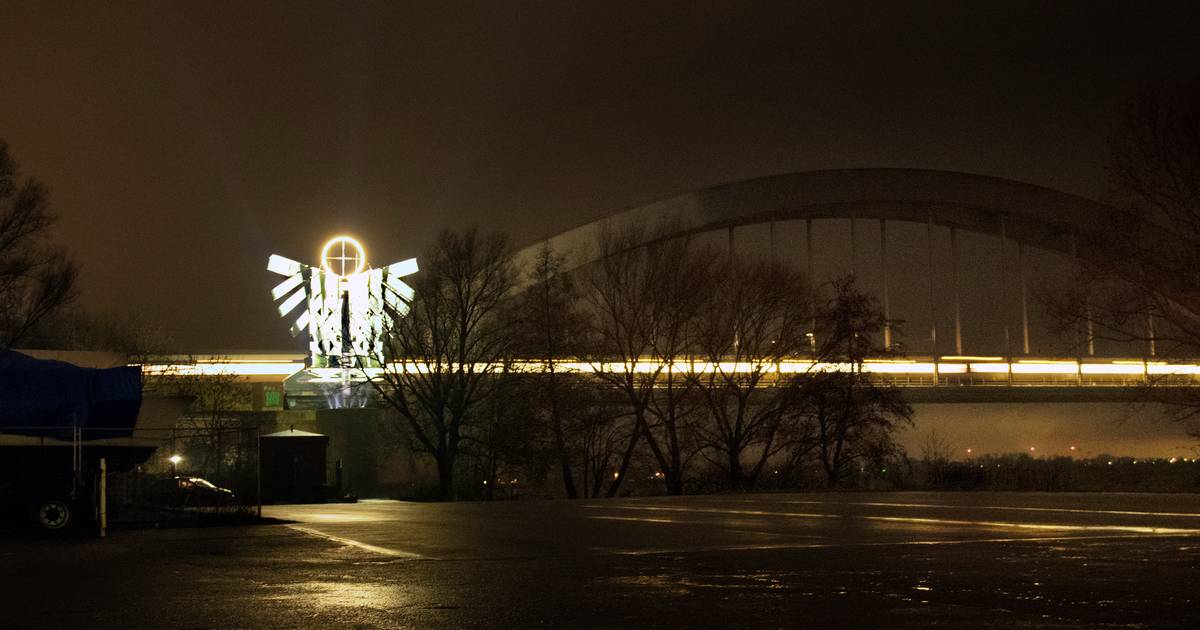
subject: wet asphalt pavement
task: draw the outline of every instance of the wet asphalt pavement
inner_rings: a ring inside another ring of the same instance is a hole
[[[354,628],[785,627],[1200,628],[1200,496],[1123,494],[849,493],[749,495],[585,501],[431,504],[374,501],[345,505],[275,506],[263,514],[294,523],[256,526],[117,532],[105,540],[0,540],[0,626],[15,628]]]

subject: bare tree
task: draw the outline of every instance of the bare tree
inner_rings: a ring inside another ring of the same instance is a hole
[[[511,324],[515,355],[536,361],[537,369],[518,373],[519,393],[530,412],[527,417],[536,420],[549,442],[565,493],[570,498],[603,496],[607,487],[615,492],[620,486],[621,476],[612,474],[613,466],[618,464],[636,438],[636,430],[604,397],[608,387],[597,387],[597,381],[579,369],[588,333],[588,324],[585,311],[580,305],[583,296],[575,279],[565,268],[563,257],[546,246],[540,252],[527,276],[528,284],[515,301]]]
[[[226,373],[188,377],[184,377],[177,385],[179,394],[194,396],[195,400],[187,414],[181,419],[180,427],[191,452],[199,454],[198,468],[209,472],[217,482],[225,481],[228,470],[244,460],[246,456],[242,451],[244,444],[242,433],[246,428],[243,418],[232,412],[250,407],[250,390],[244,377]]]
[[[24,338],[39,321],[74,298],[77,270],[64,253],[47,243],[47,235],[55,219],[49,208],[46,188],[32,178],[21,181],[18,167],[9,154],[7,144],[0,140],[0,351],[11,349]]]
[[[1075,340],[1100,339],[1137,346],[1147,357],[1194,358],[1200,350],[1200,80],[1184,85],[1157,84],[1144,91],[1128,108],[1122,126],[1110,141],[1109,171],[1114,185],[1111,213],[1096,220],[1093,228],[1078,235],[1081,269],[1066,289],[1044,290],[1041,297],[1064,331],[1073,332]],[[1146,399],[1165,399],[1176,404],[1173,412],[1180,418],[1195,416],[1200,406],[1191,396],[1179,397],[1152,387],[1147,390]],[[1151,385],[1173,382],[1172,375],[1149,379]]]
[[[954,448],[948,438],[942,433],[932,428],[925,434],[921,449],[921,462],[926,476],[925,483],[930,486],[937,487],[945,484]]]
[[[841,369],[815,372],[805,378],[804,413],[811,424],[816,453],[829,486],[834,487],[853,472],[853,465],[879,461],[896,450],[892,436],[897,429],[912,422],[912,410],[896,387],[876,380],[864,368],[865,358],[887,354],[875,342],[886,321],[873,299],[856,289],[853,277],[836,280],[832,286],[832,295],[818,317],[818,337],[824,337],[832,350],[824,359],[839,362]]]
[[[70,311],[59,310],[41,319],[31,330],[23,342],[33,347],[49,349],[82,350],[117,352],[127,354],[129,363],[143,365],[156,362],[176,344],[160,323],[135,314],[125,315],[119,318],[96,316],[74,310]]]
[[[730,489],[753,489],[767,462],[783,449],[796,446],[779,433],[797,402],[799,375],[780,373],[780,364],[785,359],[810,356],[810,329],[815,315],[808,285],[798,272],[780,263],[762,260],[749,260],[730,256],[714,268],[708,284],[710,288],[695,325],[696,349],[707,364],[689,372],[705,402],[711,421],[697,424],[698,436],[712,462],[725,471]]]
[[[496,233],[483,235],[474,226],[462,232],[444,230],[423,257],[421,273],[414,280],[414,299],[408,313],[392,312],[385,336],[385,368],[372,382],[383,399],[395,409],[416,450],[430,454],[436,461],[441,498],[453,499],[455,466],[463,441],[480,438],[471,433],[476,414],[485,412],[486,402],[495,392],[507,364],[510,341],[502,318],[515,281],[508,238]]]
[[[1200,347],[1200,81],[1186,87],[1158,86],[1143,93],[1128,109],[1123,130],[1110,141],[1110,172],[1116,186],[1114,213],[1086,238],[1089,252],[1088,286],[1097,293],[1092,313],[1081,313],[1104,335],[1123,340],[1156,342],[1156,352],[1193,351]]]
[[[505,385],[497,389],[475,413],[472,429],[473,439],[464,442],[461,455],[470,461],[474,470],[475,483],[482,482],[482,489],[477,484],[470,493],[481,492],[483,498],[491,500],[497,497],[516,498],[524,488],[534,492],[544,484],[549,457],[553,449],[547,447],[544,433],[546,428],[543,424],[529,421],[537,413],[535,409],[540,403],[532,392],[537,387],[527,380],[511,375],[499,375]]]
[[[666,238],[662,235],[678,232],[667,225],[650,232],[643,226],[632,225],[604,231],[599,239],[599,259],[586,271],[584,296],[589,324],[588,359],[597,378],[618,393],[626,405],[633,427],[608,493],[612,497],[626,475],[639,438],[644,441],[670,494],[682,494],[685,467],[696,451],[689,425],[694,419],[694,381],[686,376],[685,358],[690,348],[690,331],[703,300],[703,284],[713,257],[699,250],[688,237]]]
[[[185,453],[189,470],[226,486],[244,484],[252,457],[256,453],[254,424],[248,425],[243,412],[251,407],[252,393],[246,378],[223,368],[227,367],[227,359],[222,357],[198,362],[195,356],[182,363],[160,357],[143,363],[143,391],[162,397],[187,397],[192,400],[186,411],[163,438],[169,455]],[[122,346],[118,351],[137,352],[147,348],[148,340],[132,340],[136,345],[128,350]],[[144,357],[130,354],[131,360],[144,361]],[[203,371],[190,369],[199,366],[207,368]]]
[[[563,269],[563,259],[546,245],[539,254],[528,276],[529,284],[516,301],[512,321],[518,352],[527,358],[538,360],[544,368],[528,376],[533,385],[536,412],[550,433],[558,460],[558,467],[568,499],[581,497],[575,482],[574,461],[577,453],[571,447],[572,438],[568,424],[570,414],[582,406],[580,391],[582,384],[576,374],[564,373],[561,360],[575,354],[583,323],[576,305],[579,296],[570,277]]]
[[[571,427],[578,442],[577,447],[582,463],[580,469],[580,489],[583,496],[593,498],[604,496],[615,496],[621,485],[622,475],[614,470],[614,466],[620,466],[627,461],[637,443],[638,428],[633,423],[627,422],[627,415],[615,409],[602,398],[603,391],[593,387],[581,390],[592,394],[590,402],[575,408]]]

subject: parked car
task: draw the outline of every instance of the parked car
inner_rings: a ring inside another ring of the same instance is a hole
[[[196,477],[174,477],[159,480],[153,483],[147,493],[147,497],[151,503],[172,507],[220,507],[234,504],[236,497],[231,490],[219,487],[204,479]]]

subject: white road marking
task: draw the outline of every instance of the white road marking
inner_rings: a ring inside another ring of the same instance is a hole
[[[854,505],[880,507],[900,507],[954,509],[976,509],[1041,512],[1119,515],[1169,517],[1185,517],[1200,518],[1200,513],[1135,511],[1121,510],[1104,510],[1073,508],[1056,508],[1005,506],[982,506],[914,503],[884,502],[847,502],[808,500],[786,500],[778,502],[786,504],[825,505]]]
[[[725,514],[760,516],[783,516],[832,519],[842,518],[842,515],[821,513],[807,513],[753,510],[743,510],[708,508],[695,508],[655,506],[643,506],[608,504],[582,505],[582,507],[593,509],[643,510],[648,511],[683,512]]]
[[[1074,542],[1084,540],[1115,540],[1135,538],[1142,538],[1142,535],[1099,535],[1091,536],[1018,537],[975,539],[896,541],[872,542],[790,543],[752,545],[738,545],[699,547],[672,549],[652,549],[646,550],[593,548],[592,551],[631,556],[649,555],[741,551],[865,547],[961,545],[983,543]]]
[[[289,525],[290,528],[303,533],[319,537],[345,545],[352,546],[373,553],[395,557],[414,559],[430,559],[420,554],[372,545],[355,540],[336,536],[314,529],[297,525]]]
[[[1170,535],[1193,536],[1200,535],[1200,529],[1192,528],[1174,528],[1143,526],[1115,525],[1085,525],[1029,523],[994,521],[975,521],[969,520],[879,516],[863,516],[858,518],[880,521],[926,524],[937,524],[960,525],[1002,528],[1067,531],[1107,531],[1149,535]]]
[[[675,519],[660,518],[613,516],[608,516],[603,515],[599,516],[590,516],[587,518],[594,520],[604,520],[627,521],[641,522],[662,523],[679,523],[683,522]]]
[[[656,512],[699,513],[784,517],[793,518],[822,518],[826,519],[849,518],[874,521],[924,524],[1062,531],[1105,531],[1152,535],[1200,535],[1200,529],[1120,525],[1083,525],[1027,523],[995,521],[864,515],[851,515],[727,509],[653,506],[611,505],[589,505],[584,507],[595,509],[639,510]]]

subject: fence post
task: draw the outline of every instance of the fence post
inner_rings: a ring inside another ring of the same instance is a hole
[[[262,466],[261,461],[261,425],[255,426],[256,440],[256,490],[257,518],[262,519],[262,497],[261,470]]]
[[[106,537],[107,521],[107,471],[106,458],[101,457],[99,461],[99,533],[100,537]]]

